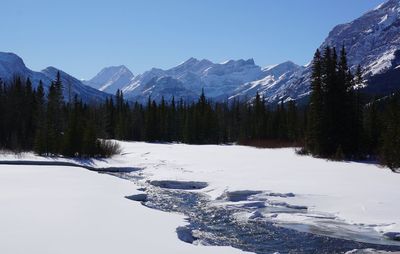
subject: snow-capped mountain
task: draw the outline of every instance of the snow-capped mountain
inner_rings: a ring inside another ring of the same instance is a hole
[[[113,66],[102,69],[96,76],[91,79],[87,81],[83,81],[84,84],[92,87],[101,91],[112,94],[115,94],[117,90],[122,88],[128,84],[134,78],[133,74],[126,66],[123,65],[119,66]]]
[[[349,64],[353,67],[360,64],[364,67],[367,75],[374,75],[383,72],[391,67],[391,62],[394,58],[394,52],[400,49],[400,0],[390,0],[365,14],[361,17],[349,23],[336,26],[330,33],[328,37],[322,45],[321,49],[329,45],[340,49],[344,45],[348,53]]]
[[[125,98],[135,101],[144,102],[150,97],[158,102],[163,96],[167,101],[173,97],[190,101],[196,100],[203,90],[203,88],[208,98],[218,101],[236,98],[242,100],[250,100],[258,92],[272,101],[276,101],[285,95],[286,88],[291,82],[296,81],[301,77],[300,73],[306,68],[289,61],[276,65],[263,68],[255,64],[253,59],[243,60],[231,60],[220,63],[214,63],[206,59],[200,60],[191,58],[186,61],[173,68],[166,70],[155,68],[138,75],[131,79],[119,79],[119,73],[125,73],[124,69],[113,67],[103,69],[97,76],[85,83],[97,88],[112,86],[115,90],[102,90],[113,94],[118,88],[124,92]],[[294,92],[297,94],[307,93],[307,87],[300,87]],[[118,85],[114,85],[113,80],[119,80]]]
[[[140,101],[147,100],[148,95],[155,99],[163,97],[168,100],[173,96],[176,98],[193,99],[197,98],[200,94],[203,88],[208,97],[216,100],[227,99],[233,91],[243,84],[255,80],[265,77],[266,73],[260,66],[256,66],[253,59],[245,60],[230,60],[223,63],[214,63],[208,60],[200,60],[191,58],[176,67],[166,70],[158,69],[154,68],[142,74],[138,75],[129,83],[122,90],[127,98]]]
[[[109,95],[100,91],[85,85],[79,80],[64,72],[53,67],[49,67],[45,69],[40,72],[33,71],[26,67],[23,60],[19,56],[15,55],[17,54],[0,52],[0,78],[4,81],[8,81],[16,75],[26,78],[30,78],[34,87],[38,85],[40,80],[42,81],[45,88],[47,90],[51,83],[55,78],[59,70],[64,90],[64,95],[65,99],[78,95],[81,99],[87,102],[104,100],[105,98],[109,97]]]
[[[368,81],[365,90],[376,94],[388,93],[400,87],[400,84],[395,82],[400,76],[399,62],[400,56],[398,52],[400,49],[400,0],[389,0],[370,11],[354,21],[336,26],[329,34],[329,35],[319,48],[322,52],[326,46],[336,47],[339,51],[344,44],[346,49],[350,67],[354,71],[357,65],[361,65],[364,70],[365,77]],[[261,93],[270,101],[276,101],[277,98],[284,98],[301,99],[305,97],[309,94],[311,71],[311,66],[309,65],[288,76],[280,82],[279,88],[270,88],[266,89]],[[385,76],[390,74],[391,79],[389,81]],[[393,79],[394,75],[397,79]]]

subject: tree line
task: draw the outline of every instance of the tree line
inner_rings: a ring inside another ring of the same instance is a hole
[[[86,157],[101,156],[109,156],[119,151],[117,144],[106,140],[114,139],[132,141],[161,142],[181,142],[191,144],[219,144],[236,143],[248,145],[268,147],[297,146],[302,147],[301,153],[311,154],[318,157],[341,160],[346,159],[350,160],[369,159],[378,160],[394,169],[400,167],[400,95],[394,95],[379,99],[367,98],[357,88],[364,84],[360,67],[353,74],[348,66],[346,52],[344,48],[337,54],[336,49],[328,47],[322,52],[316,51],[313,61],[312,69],[310,102],[305,106],[298,106],[295,101],[283,101],[274,104],[268,103],[258,93],[250,103],[237,100],[226,102],[213,102],[207,99],[203,90],[197,101],[191,102],[173,98],[167,101],[163,97],[159,103],[149,98],[146,104],[133,103],[125,100],[123,93],[119,91],[101,103],[87,105],[76,96],[68,101],[63,98],[61,77],[59,73],[46,92],[41,81],[34,90],[31,81],[16,77],[9,83],[0,82],[0,148],[18,151],[33,151],[41,155],[58,155]]]
[[[96,112],[95,108],[85,104],[76,97],[70,102],[65,101],[63,95],[63,91],[60,73],[58,73],[56,79],[50,86],[46,95],[42,82],[39,83],[36,89],[33,89],[32,84],[29,78],[25,80],[17,76],[9,83],[0,82],[0,149],[5,149],[17,152],[26,151],[35,151],[37,154],[49,156],[58,155],[64,155],[70,157],[106,157],[118,152],[118,147],[115,143],[98,139],[100,135],[95,123],[96,117]]]
[[[104,117],[98,122],[98,126],[104,126],[102,136],[106,138],[114,138],[122,140],[128,140],[152,142],[181,142],[191,144],[215,144],[252,141],[257,140],[278,140],[292,144],[302,136],[301,118],[301,114],[294,102],[277,106],[267,105],[258,93],[253,104],[243,103],[238,101],[219,103],[214,103],[207,99],[203,91],[197,101],[189,103],[182,100],[176,101],[173,97],[170,102],[163,99],[158,103],[149,98],[145,105],[137,103],[131,104],[124,100],[122,92],[118,91],[115,98],[107,99],[104,105],[100,105],[97,109]]]

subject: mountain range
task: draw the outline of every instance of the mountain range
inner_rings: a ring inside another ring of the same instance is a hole
[[[249,100],[253,98],[258,91],[268,102],[275,102],[281,100],[299,100],[307,97],[310,91],[311,65],[305,66],[299,66],[289,61],[278,65],[263,68],[256,65],[252,59],[246,60],[232,60],[218,64],[205,59],[201,60],[192,58],[177,66],[167,70],[158,69],[154,68],[144,73],[131,78],[129,82],[112,86],[114,90],[108,92],[114,92],[118,89],[122,90],[127,98],[141,101],[150,96],[157,101],[162,97],[167,99],[173,96],[188,99],[197,98],[203,89],[208,97],[217,101],[233,99]],[[351,22],[334,27],[319,49],[323,51],[326,46],[336,47],[338,50],[345,46],[347,53],[350,68],[354,71],[359,64],[363,68],[366,85],[364,89],[366,92],[386,94],[400,88],[393,77],[400,77],[400,68],[396,68],[400,63],[400,54],[397,53],[400,48],[400,0],[389,0]],[[103,84],[108,84],[109,78],[104,78]],[[116,69],[110,76],[114,75],[121,70]]]
[[[158,102],[163,97],[168,100],[173,97],[190,101],[197,99],[203,89],[207,97],[215,101],[223,101],[236,99],[245,100],[251,100],[258,91],[267,101],[272,102],[283,100],[301,100],[306,99],[310,91],[311,65],[301,66],[289,61],[274,66],[264,67],[256,65],[253,59],[243,60],[231,60],[221,63],[214,63],[205,59],[191,58],[177,66],[166,70],[154,68],[136,76],[124,65],[104,68],[92,79],[85,81],[80,81],[67,74],[62,72],[63,83],[68,85],[72,91],[87,100],[100,100],[105,98],[110,94],[114,94],[118,89],[123,91],[125,98],[134,101],[145,102],[149,96]],[[400,76],[400,0],[389,0],[351,22],[334,27],[320,47],[321,52],[327,46],[339,48],[345,45],[350,67],[353,71],[359,65],[363,68],[365,81],[365,92],[384,95],[399,89],[400,83],[396,81]],[[24,64],[21,58],[11,53],[0,53],[0,78],[6,79],[17,73],[29,77],[34,81],[42,80],[45,84],[49,84],[58,70],[50,67],[40,72],[30,71]]]
[[[41,80],[46,91],[57,76],[57,72],[60,72],[60,75],[63,86],[64,98],[67,99],[71,98],[76,95],[83,100],[87,102],[93,102],[102,101],[111,96],[110,95],[89,86],[84,85],[81,81],[66,73],[54,67],[49,67],[39,72],[33,71],[27,68],[22,58],[12,53],[6,53],[0,52],[0,79],[6,82],[11,80],[16,75],[26,78],[30,78],[34,87],[37,87]]]

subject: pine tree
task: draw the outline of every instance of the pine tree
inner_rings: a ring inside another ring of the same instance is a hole
[[[339,139],[339,132],[336,131],[338,126],[342,122],[337,121],[338,117],[341,113],[337,112],[341,112],[341,107],[337,107],[340,102],[341,98],[339,87],[337,83],[338,82],[337,75],[337,56],[336,49],[334,48],[327,47],[324,52],[323,59],[323,112],[324,116],[322,124],[322,139],[323,145],[322,156],[327,157],[331,157],[336,151],[340,143],[338,143]]]
[[[323,97],[323,74],[322,59],[321,54],[319,50],[317,50],[314,56],[312,68],[311,93],[309,106],[308,125],[307,129],[306,148],[308,150],[312,153],[316,155],[322,155],[324,145],[322,136],[323,134]]]
[[[339,145],[343,154],[350,154],[354,153],[358,146],[358,141],[356,137],[357,133],[354,126],[355,108],[353,107],[354,103],[353,78],[348,66],[347,61],[347,54],[344,45],[340,53],[340,58],[338,66],[337,83],[337,99],[334,107],[336,110],[336,117],[334,121],[337,122],[335,132],[337,132],[337,139],[338,147],[335,149],[339,149]]]
[[[374,98],[370,103],[366,105],[364,113],[363,122],[363,139],[362,143],[364,148],[364,153],[368,156],[373,156],[378,154],[378,148],[380,140],[381,133],[380,132],[382,129],[380,115],[378,108],[378,102]]]
[[[393,170],[396,170],[400,168],[400,103],[398,98],[394,97],[390,99],[389,104],[385,118],[385,125],[386,123],[385,129],[383,135],[382,157],[383,163]]]
[[[60,73],[58,71],[56,80],[50,85],[47,100],[47,127],[48,135],[47,142],[48,152],[51,154],[57,154],[61,151],[63,124],[63,113],[62,115],[63,107],[63,102],[62,85]]]
[[[97,139],[96,134],[96,129],[93,121],[92,120],[88,120],[84,129],[82,144],[82,156],[87,157],[94,157],[98,155],[99,153],[99,148]]]
[[[34,150],[37,154],[42,155],[44,155],[48,153],[47,137],[47,124],[46,113],[45,94],[42,81],[40,81],[36,92],[35,101],[35,126],[36,126],[34,142]]]
[[[324,52],[323,57],[318,50],[314,57],[310,100],[308,120],[308,127],[306,145],[308,150],[315,155],[325,157],[336,157],[338,150],[344,157],[349,158],[359,157],[361,149],[360,144],[362,129],[362,124],[361,101],[360,94],[354,90],[355,83],[358,82],[353,76],[348,66],[345,48],[343,47],[338,58],[335,48],[327,47]]]
[[[33,145],[34,139],[35,121],[34,116],[35,106],[36,108],[35,101],[35,93],[32,87],[31,79],[27,78],[25,85],[24,104],[23,102],[24,108],[23,106],[24,121],[23,140],[24,140],[23,144],[24,150],[28,150]]]
[[[299,136],[298,129],[298,121],[299,123],[298,116],[297,107],[295,101],[289,101],[287,104],[287,130],[286,135],[287,133],[287,139],[290,141],[295,141],[297,140]]]
[[[75,96],[72,104],[69,110],[68,115],[68,122],[63,138],[63,145],[62,149],[63,154],[69,157],[73,157],[82,154],[82,145],[83,139],[82,134],[83,132],[81,123],[85,120],[81,117],[82,111],[82,105],[78,100],[77,96]]]

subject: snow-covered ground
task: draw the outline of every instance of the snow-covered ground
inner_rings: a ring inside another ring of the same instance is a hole
[[[136,186],[130,182],[105,174],[100,174],[76,167],[34,166],[10,166],[0,165],[0,253],[8,254],[27,253],[37,254],[70,253],[179,253],[185,254],[216,253],[244,253],[229,247],[217,247],[195,246],[179,241],[174,230],[184,223],[182,216],[149,209],[129,200],[125,196],[137,193]]]
[[[372,164],[335,162],[295,155],[294,149],[261,149],[239,146],[231,146],[133,143],[121,142],[123,153],[110,159],[84,162],[96,167],[141,167],[144,180],[158,180],[197,181],[209,183],[208,187],[196,191],[208,194],[214,205],[229,206],[261,201],[269,205],[255,210],[245,209],[237,215],[238,221],[257,218],[271,221],[291,228],[349,239],[385,244],[397,244],[381,236],[388,232],[400,232],[400,175]],[[134,183],[77,168],[0,166],[0,204],[7,209],[0,209],[0,241],[9,238],[6,248],[23,249],[16,237],[28,237],[27,246],[39,248],[41,243],[52,248],[63,245],[70,253],[76,246],[70,244],[73,240],[85,244],[83,239],[88,238],[89,242],[84,247],[90,250],[96,242],[100,251],[115,245],[122,250],[129,245],[133,248],[167,248],[179,250],[172,253],[203,253],[202,246],[194,247],[177,241],[175,229],[184,224],[183,217],[154,211],[122,197],[137,193]],[[27,154],[17,157],[10,155],[2,155],[0,160],[54,160]],[[209,248],[206,253],[224,253],[218,248]],[[223,248],[229,253],[237,251],[230,248]],[[1,243],[0,253],[8,253],[1,250],[6,247]],[[227,198],[233,195],[239,200]],[[93,238],[87,232],[93,232]],[[62,224],[63,219],[69,223]],[[37,234],[38,230],[45,233]],[[247,190],[259,192],[252,193]]]

